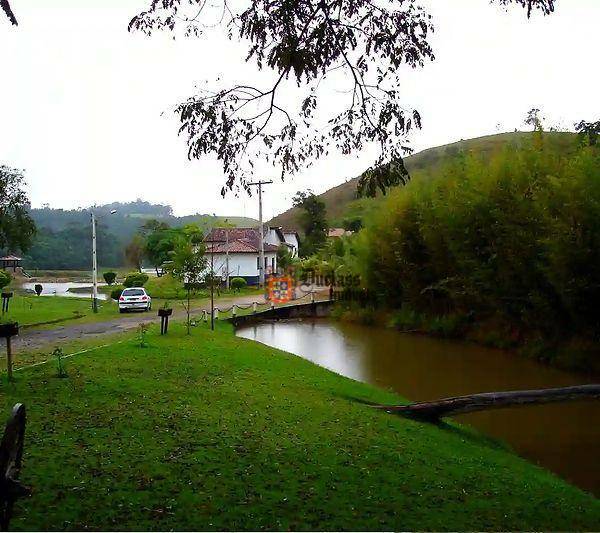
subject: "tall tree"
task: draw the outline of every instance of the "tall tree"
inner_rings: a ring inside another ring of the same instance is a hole
[[[307,191],[298,191],[293,199],[294,206],[302,210],[299,219],[300,224],[305,235],[300,246],[300,252],[302,256],[308,256],[313,254],[326,243],[328,227],[326,217],[326,207],[323,201],[316,196],[311,190]]]
[[[411,130],[422,126],[419,112],[403,105],[399,91],[401,66],[417,68],[435,57],[428,41],[433,28],[430,15],[413,0],[391,0],[380,2],[369,0],[253,0],[249,2],[190,0],[149,0],[149,8],[132,19],[128,28],[149,34],[158,29],[178,34],[199,35],[216,26],[226,26],[230,38],[242,41],[247,47],[246,59],[254,61],[258,69],[272,71],[273,82],[265,86],[243,83],[216,90],[208,88],[177,107],[182,132],[187,136],[189,158],[197,159],[213,153],[221,163],[226,179],[222,191],[246,188],[254,176],[254,161],[265,160],[281,170],[281,178],[294,173],[335,149],[344,154],[354,153],[371,143],[379,145],[379,156],[361,178],[359,191],[368,195],[409,179],[401,157],[410,152],[407,137]],[[546,15],[554,11],[554,0],[491,0],[503,6],[516,5],[526,8],[528,18],[536,8]],[[332,83],[340,95],[336,106],[318,110],[320,97]],[[298,93],[296,108],[284,104],[280,93]],[[390,165],[395,172],[376,172],[384,164]],[[339,88],[347,88],[345,102]]]
[[[30,205],[27,195],[23,189],[24,183],[24,177],[22,171],[0,164],[0,249],[7,249],[11,251],[25,251],[30,247],[33,236],[36,230],[35,225],[29,214]]]
[[[131,240],[125,249],[125,257],[129,265],[134,267],[140,273],[142,269],[142,264],[144,256],[146,243],[142,235],[137,233],[133,235]]]

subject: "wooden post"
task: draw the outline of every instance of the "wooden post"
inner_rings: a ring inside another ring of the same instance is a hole
[[[206,310],[203,310],[203,321],[206,323],[208,320],[208,315]]]
[[[234,303],[232,306],[232,317],[235,318],[236,316],[236,306]]]
[[[253,313],[256,313],[257,311],[257,302],[253,302]]]
[[[436,421],[443,417],[485,410],[560,402],[594,399],[600,399],[600,384],[589,384],[576,386],[547,389],[497,392],[483,393],[443,399],[437,401],[416,403],[409,405],[380,405],[375,407],[392,413],[396,413],[420,420],[431,421]]]
[[[314,304],[315,303],[314,290],[311,290],[311,304]]]
[[[220,308],[216,307],[214,309],[214,319],[217,320],[219,319],[219,309]]]
[[[275,307],[273,302],[271,301],[270,305],[270,309],[273,310],[274,308]]]
[[[0,445],[0,530],[5,531],[9,530],[9,526],[15,501],[19,498],[30,495],[31,491],[17,480],[21,471],[26,419],[26,413],[24,404],[19,403],[14,406],[10,417],[6,425]]]

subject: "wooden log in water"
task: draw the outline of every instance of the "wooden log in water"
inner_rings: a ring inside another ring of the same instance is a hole
[[[397,413],[412,418],[429,421],[436,421],[444,417],[484,410],[562,402],[576,401],[592,399],[600,399],[600,383],[548,389],[513,391],[482,393],[444,399],[428,402],[423,402],[406,405],[379,405],[374,407],[392,413]]]

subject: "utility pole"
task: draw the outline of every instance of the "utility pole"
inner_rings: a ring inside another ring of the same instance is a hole
[[[93,312],[96,313],[98,312],[98,293],[97,291],[98,287],[97,282],[97,259],[96,236],[96,220],[94,212],[92,210],[91,214],[92,232],[92,253],[93,283],[92,306]]]
[[[92,308],[94,313],[98,313],[98,300],[97,257],[97,253],[96,222],[97,218],[93,210],[91,210],[92,238],[92,279],[93,283],[92,300]],[[117,211],[112,209],[109,214],[114,215]]]
[[[260,261],[259,276],[259,285],[264,288],[265,280],[265,273],[264,250],[264,231],[263,224],[262,201],[262,185],[272,184],[273,183],[272,179],[267,181],[260,181],[256,182],[248,183],[248,186],[258,186],[259,210],[259,217],[260,239],[260,256],[259,263]]]
[[[230,288],[230,283],[229,262],[229,233],[228,229],[225,230],[226,236],[226,289],[229,290]]]

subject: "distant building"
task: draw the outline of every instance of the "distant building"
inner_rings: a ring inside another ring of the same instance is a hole
[[[13,255],[9,255],[4,257],[0,257],[0,269],[8,270],[11,269],[16,272],[18,268],[21,268],[22,258]]]
[[[259,228],[215,228],[205,237],[206,254],[209,261],[213,261],[215,273],[224,280],[229,270],[229,277],[243,277],[249,285],[255,285],[259,283],[261,265],[260,260],[260,233]],[[283,244],[288,247],[293,256],[298,256],[298,247],[290,235],[288,242],[281,227],[264,227],[264,270],[266,276],[277,271],[277,250]],[[296,243],[300,242],[296,235]]]
[[[353,234],[353,232],[349,230],[345,230],[344,228],[329,228],[328,233],[328,238],[340,238],[344,236],[348,236]]]

